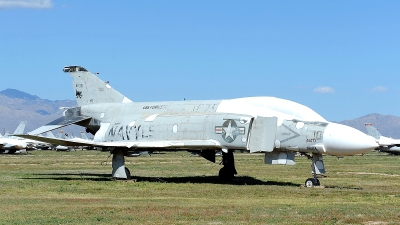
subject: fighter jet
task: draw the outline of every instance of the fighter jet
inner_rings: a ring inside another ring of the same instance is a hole
[[[18,135],[47,142],[65,145],[87,145],[105,148],[109,149],[113,155],[112,164],[112,176],[116,179],[130,179],[130,171],[125,167],[124,160],[125,153],[130,151],[179,150],[198,151],[201,156],[215,163],[215,151],[222,151],[222,162],[223,166],[219,171],[219,177],[223,179],[232,179],[237,173],[235,166],[233,151],[238,150],[253,153],[265,153],[264,162],[268,164],[294,165],[294,155],[298,152],[308,155],[312,160],[311,169],[313,173],[313,177],[306,180],[305,185],[309,187],[321,185],[316,175],[325,173],[323,155],[344,156],[359,154],[370,151],[378,146],[375,139],[353,128],[340,124],[329,122],[310,108],[292,101],[273,97],[252,97],[224,100],[179,101],[159,102],[133,102],[110,86],[109,82],[105,82],[81,66],[66,66],[63,70],[73,78],[73,87],[78,107],[66,109],[62,117],[29,133],[29,135]],[[39,134],[71,124],[76,124],[84,127],[95,136],[93,141],[83,141],[63,140],[33,136]]]
[[[31,147],[30,143],[25,140],[25,139],[12,136],[7,132],[4,136],[0,137],[0,150],[3,152],[12,154],[13,153],[20,153],[22,149],[26,150],[26,149]],[[13,135],[19,134],[23,134],[25,127],[27,122],[22,120],[14,132]]]
[[[70,151],[74,150],[73,146],[58,145],[53,148],[57,151]],[[70,136],[62,130],[60,130],[56,138],[59,139],[71,140],[72,138],[68,137]]]
[[[27,122],[25,121],[21,121],[17,128],[16,129],[13,134],[22,134],[24,133]],[[15,139],[16,137],[11,136],[9,132],[7,131],[4,136],[6,138],[13,138]]]
[[[400,155],[400,139],[395,139],[387,137],[381,135],[377,128],[376,128],[370,123],[366,123],[365,126],[367,130],[367,132],[370,136],[374,137],[379,145],[378,150],[382,152],[385,152],[396,155]]]

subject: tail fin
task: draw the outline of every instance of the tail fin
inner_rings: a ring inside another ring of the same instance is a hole
[[[371,123],[366,123],[365,126],[367,130],[368,135],[369,135],[375,138],[376,139],[380,139],[381,135],[382,136],[378,130],[378,129],[374,127]]]
[[[60,130],[56,137],[56,138],[61,139],[71,139],[68,134],[63,131],[65,130]]]
[[[54,138],[55,138],[54,134],[50,131],[47,132],[47,137]]]
[[[73,78],[73,86],[75,93],[78,106],[101,103],[127,103],[132,101],[111,87],[108,82],[104,82],[95,75],[84,68],[79,66],[68,66],[63,69],[64,72],[68,72]]]
[[[86,140],[90,140],[89,139],[83,131],[81,131],[81,138]]]
[[[23,134],[25,129],[26,123],[28,122],[24,121],[21,121],[19,125],[16,129],[13,134]]]

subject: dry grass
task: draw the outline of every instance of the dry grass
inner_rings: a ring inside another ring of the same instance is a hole
[[[231,182],[220,182],[216,176],[221,166],[184,152],[175,152],[164,154],[155,154],[151,157],[127,158],[127,165],[138,182],[115,182],[111,180],[111,160],[106,153],[91,151],[61,152],[46,151],[35,151],[30,155],[0,155],[1,201],[0,224],[187,224],[378,224],[400,224],[400,157],[376,153],[371,153],[364,156],[347,157],[339,160],[333,157],[324,157],[328,176],[320,181],[326,188],[304,188],[303,183],[310,175],[310,162],[304,157],[297,157],[295,166],[280,166],[264,165],[262,155],[250,154],[235,154],[238,177]]]

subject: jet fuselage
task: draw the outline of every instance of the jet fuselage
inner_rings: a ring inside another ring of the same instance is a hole
[[[376,145],[375,141],[358,130],[342,125],[328,122],[310,109],[299,104],[285,100],[280,103],[281,109],[290,103],[292,108],[296,108],[307,116],[287,114],[287,111],[268,108],[269,101],[274,101],[274,106],[280,99],[268,97],[255,97],[253,98],[239,99],[225,100],[193,101],[161,102],[127,103],[108,103],[85,105],[80,108],[80,114],[92,118],[88,126],[95,131],[94,141],[104,141],[108,142],[123,141],[141,141],[194,140],[215,140],[228,149],[235,150],[248,150],[252,152],[290,151],[327,154],[341,156],[358,154]],[[268,135],[274,139],[272,148],[252,151],[249,141],[252,133],[256,135],[252,124],[259,117],[276,118],[275,124],[268,124],[276,129],[270,129]],[[313,119],[313,121],[307,121],[303,119]],[[360,143],[360,138],[365,141]]]

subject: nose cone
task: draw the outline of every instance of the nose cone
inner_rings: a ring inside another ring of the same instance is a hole
[[[335,123],[329,123],[324,132],[323,137],[323,142],[326,154],[338,156],[343,156],[359,154],[367,152],[372,150],[378,147],[376,140],[372,137],[367,135],[360,131],[351,127]]]

